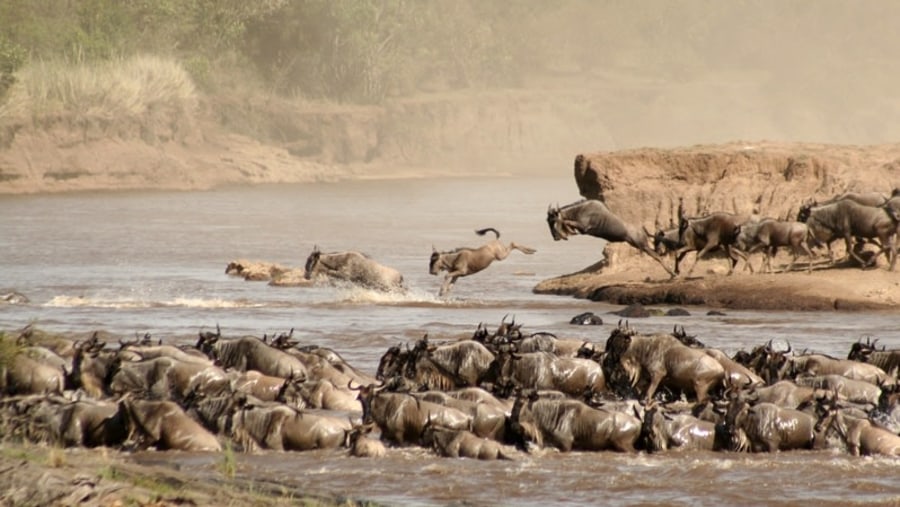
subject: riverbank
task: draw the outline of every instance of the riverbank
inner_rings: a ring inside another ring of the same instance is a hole
[[[231,451],[196,458],[197,463],[188,469],[165,465],[161,459],[158,464],[145,463],[131,454],[107,449],[64,449],[28,444],[17,444],[6,441],[0,449],[0,505],[33,506],[64,505],[103,506],[120,506],[124,505],[162,507],[191,505],[202,506],[242,505],[264,507],[290,505],[351,507],[376,504],[352,499],[311,495],[283,482],[267,481],[253,474],[242,477],[240,461]]]
[[[625,305],[639,303],[646,305],[695,305],[726,309],[795,311],[888,311],[900,308],[900,272],[889,271],[882,261],[878,267],[864,270],[848,263],[829,266],[825,260],[814,261],[814,270],[807,272],[802,261],[792,272],[752,273],[742,270],[743,262],[731,276],[726,274],[726,261],[721,259],[701,260],[692,277],[671,279],[658,264],[645,256],[639,256],[618,245],[609,249],[616,261],[612,267],[606,264],[590,266],[581,271],[544,280],[534,287],[534,293],[559,295]],[[772,262],[774,266],[785,265],[790,258],[785,254]],[[755,267],[761,260],[754,255],[751,259]],[[689,267],[693,257],[691,253],[685,265]]]

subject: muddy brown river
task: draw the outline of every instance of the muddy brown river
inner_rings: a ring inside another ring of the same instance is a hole
[[[295,339],[335,349],[351,363],[372,373],[386,347],[428,336],[431,341],[469,336],[479,323],[497,324],[507,314],[530,331],[550,331],[558,336],[604,342],[617,318],[606,314],[619,307],[564,297],[532,294],[532,288],[543,279],[580,269],[600,259],[603,242],[589,236],[553,243],[545,219],[548,204],[564,204],[579,199],[570,176],[557,178],[440,179],[228,188],[205,192],[132,192],[0,197],[0,289],[16,289],[31,300],[24,305],[0,305],[0,330],[18,329],[30,323],[51,331],[86,333],[100,328],[128,338],[147,332],[167,342],[191,343],[199,331],[221,327],[224,336],[273,334],[295,328]],[[394,505],[858,505],[900,505],[900,460],[808,451],[756,455],[700,452],[622,455],[608,452],[519,454],[516,461],[492,462],[438,458],[422,448],[391,449],[385,459],[352,459],[340,451],[238,455],[238,476],[299,486],[312,493],[346,496]],[[731,311],[710,317],[705,308],[688,308],[690,316],[637,319],[630,323],[641,332],[670,331],[677,323],[706,343],[730,353],[766,341],[842,356],[861,337],[877,338],[888,347],[900,347],[900,318],[886,313],[859,314]],[[324,251],[358,250],[402,272],[410,289],[404,296],[386,296],[359,289],[328,287],[281,288],[224,275],[226,264],[235,259],[263,260],[300,268],[315,245]],[[447,299],[436,296],[441,281],[426,272],[430,252],[483,243],[473,230],[495,226],[504,239],[537,249],[530,257],[517,252],[481,273],[460,279]],[[199,477],[216,474],[220,456],[144,451],[133,459],[190,470]],[[578,328],[568,324],[569,318],[586,310],[602,315],[605,325]]]

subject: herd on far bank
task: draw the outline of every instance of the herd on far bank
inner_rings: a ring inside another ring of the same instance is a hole
[[[739,261],[744,261],[745,269],[755,272],[749,256],[760,251],[763,256],[758,272],[773,272],[772,260],[781,248],[791,252],[791,260],[784,271],[793,271],[801,257],[805,257],[807,273],[812,270],[817,257],[816,251],[824,248],[828,257],[826,266],[833,267],[847,259],[864,268],[874,267],[883,253],[890,271],[895,269],[897,250],[896,240],[900,221],[900,189],[894,189],[890,197],[878,192],[847,192],[823,202],[808,201],[801,204],[794,220],[769,218],[719,211],[688,217],[681,202],[678,208],[678,222],[667,229],[658,226],[654,234],[642,226],[628,223],[608,208],[602,200],[585,199],[564,206],[548,207],[546,220],[554,241],[566,240],[572,235],[589,235],[613,243],[625,243],[658,262],[672,278],[684,276],[680,264],[689,253],[695,252],[695,259],[685,275],[690,277],[699,261],[710,256],[728,260],[728,275],[733,272]],[[316,246],[307,259],[304,274],[306,279],[355,284],[379,291],[406,291],[404,278],[398,270],[382,265],[364,254],[354,251],[323,253]],[[531,256],[536,250],[513,242],[505,244],[500,241],[500,232],[493,227],[475,231],[479,235],[494,233],[494,240],[477,247],[463,247],[442,251],[432,247],[428,273],[434,275],[445,274],[439,290],[439,296],[446,296],[459,279],[483,271],[495,261],[504,261],[515,249]],[[832,245],[842,239],[844,247],[844,259],[836,258]],[[671,268],[666,257],[674,258]],[[867,245],[874,246],[874,250],[866,250]]]

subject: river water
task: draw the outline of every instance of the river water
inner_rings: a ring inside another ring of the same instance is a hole
[[[0,330],[16,330],[30,323],[51,331],[85,333],[103,329],[127,339],[147,332],[167,342],[191,343],[199,331],[221,327],[224,337],[281,333],[293,328],[297,340],[336,349],[351,363],[373,374],[379,357],[391,345],[415,340],[427,333],[432,341],[469,336],[480,322],[496,326],[506,314],[524,324],[524,331],[551,331],[561,337],[604,342],[618,317],[605,314],[620,307],[565,297],[532,294],[532,288],[543,279],[578,270],[601,259],[602,241],[585,236],[553,243],[545,219],[548,204],[563,204],[580,199],[570,176],[555,178],[416,179],[223,188],[204,192],[124,192],[0,197],[0,289],[16,289],[31,300],[25,305],[0,305]],[[617,504],[742,505],[810,503],[816,505],[900,505],[900,460],[860,458],[826,452],[795,452],[766,455],[707,453],[618,455],[611,453],[543,453],[505,462],[440,459],[421,449],[397,449],[382,460],[351,459],[339,452],[271,453],[238,457],[239,474],[303,487],[310,492],[341,495],[399,505],[613,505]],[[675,324],[728,353],[768,341],[845,357],[852,341],[869,336],[890,347],[900,347],[898,318],[884,313],[865,314],[727,311],[725,316],[708,316],[706,308],[689,308],[690,317],[652,317],[630,322],[641,332],[670,331]],[[387,296],[360,289],[329,287],[276,287],[226,276],[226,264],[237,259],[261,260],[301,268],[314,245],[325,251],[357,250],[401,271],[410,289],[404,296]],[[441,280],[428,274],[427,263],[433,247],[441,251],[485,242],[472,231],[488,226],[501,230],[502,239],[537,249],[531,257],[517,251],[482,272],[459,280],[448,298],[436,297]],[[150,459],[196,468],[198,474],[215,473],[216,459],[157,453]],[[586,310],[602,315],[606,325],[574,328],[568,319]]]

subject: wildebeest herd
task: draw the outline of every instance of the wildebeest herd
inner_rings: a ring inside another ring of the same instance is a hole
[[[686,274],[691,275],[699,261],[709,254],[724,256],[729,262],[728,273],[731,274],[740,260],[745,261],[745,268],[754,271],[749,255],[760,250],[764,256],[759,272],[773,272],[772,259],[781,247],[789,249],[793,257],[786,271],[793,270],[800,256],[805,254],[807,271],[812,271],[815,248],[826,247],[831,266],[838,262],[832,251],[832,243],[844,239],[846,257],[865,267],[873,266],[883,252],[892,271],[896,262],[896,239],[900,222],[900,189],[895,189],[889,197],[877,192],[847,192],[822,203],[812,201],[801,204],[796,220],[784,220],[724,212],[708,213],[693,217],[688,217],[681,202],[678,208],[678,223],[667,230],[657,225],[657,233],[651,234],[646,228],[627,223],[613,212],[600,200],[582,200],[564,206],[548,207],[547,220],[553,239],[557,241],[579,234],[601,238],[611,243],[625,243],[658,262],[673,278],[681,275],[680,265],[687,253],[696,252],[696,258]],[[403,278],[397,270],[382,265],[359,252],[340,252],[324,254],[316,246],[306,261],[305,278],[347,282],[382,291],[406,291]],[[446,296],[458,279],[485,270],[494,260],[503,261],[514,249],[532,255],[536,250],[512,242],[507,245],[500,242],[500,233],[494,227],[475,231],[479,236],[492,231],[496,239],[477,248],[463,247],[448,251],[433,250],[429,263],[429,274],[436,275],[447,272],[439,290],[439,296]],[[865,244],[874,244],[879,250],[862,255]],[[667,254],[674,257],[674,266],[670,269],[664,258]]]
[[[869,338],[850,344],[847,359],[774,346],[771,341],[729,356],[676,327],[672,333],[645,334],[620,322],[602,344],[562,338],[543,332],[526,333],[521,325],[504,318],[495,330],[480,323],[470,336],[434,343],[426,336],[413,343],[401,343],[385,351],[373,375],[348,364],[337,351],[296,341],[292,331],[274,336],[224,338],[220,330],[200,332],[194,345],[166,345],[148,335],[128,341],[95,333],[89,339],[73,340],[45,334],[30,327],[0,340],[10,359],[0,373],[2,437],[67,446],[197,451],[220,451],[228,442],[234,449],[293,451],[346,448],[351,456],[382,457],[389,447],[424,446],[441,456],[515,460],[523,452],[612,450],[621,452],[687,450],[771,452],[798,449],[829,449],[867,455],[900,456],[900,389],[897,382],[900,350],[885,350]]]

